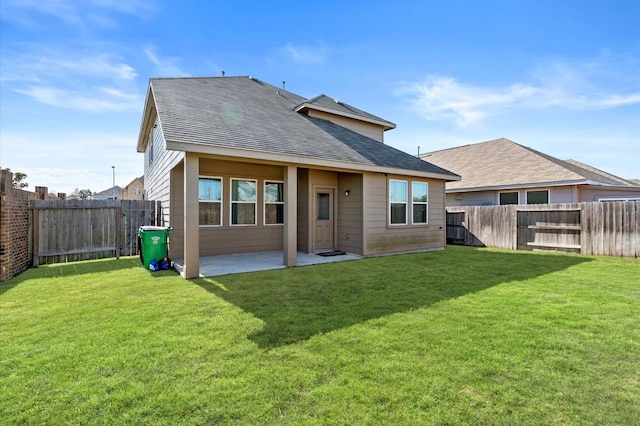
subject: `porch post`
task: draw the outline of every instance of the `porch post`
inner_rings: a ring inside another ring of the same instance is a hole
[[[284,265],[288,267],[297,265],[297,166],[286,166],[284,172],[284,252],[284,257],[283,261]]]
[[[184,278],[195,278],[199,277],[199,210],[198,206],[199,198],[198,184],[199,176],[199,158],[197,154],[186,152],[184,163],[184,267],[183,274]]]

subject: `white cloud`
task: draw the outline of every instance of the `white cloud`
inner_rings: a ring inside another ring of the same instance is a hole
[[[322,42],[318,42],[315,46],[296,46],[291,43],[288,43],[279,50],[294,61],[294,62],[306,64],[320,64],[325,62],[326,58],[326,48]]]
[[[23,26],[32,27],[36,25],[30,13],[34,12],[50,15],[71,26],[84,29],[89,29],[95,25],[108,28],[117,26],[116,19],[112,18],[113,13],[129,14],[144,19],[153,14],[155,10],[154,2],[147,0],[129,0],[125,1],[119,0],[3,0],[3,18]]]
[[[180,62],[179,58],[171,57],[160,57],[156,52],[156,47],[149,47],[143,50],[149,60],[154,66],[154,77],[187,77],[191,75],[180,68],[179,63]]]
[[[579,110],[607,109],[640,103],[640,82],[628,78],[627,87],[613,87],[604,75],[610,77],[611,71],[593,63],[572,67],[564,65],[553,64],[538,68],[532,73],[529,82],[513,84],[501,87],[494,87],[462,83],[450,76],[429,76],[423,81],[401,84],[395,95],[408,98],[412,109],[428,120],[452,120],[461,128],[482,120],[489,116],[500,114],[508,109],[529,109],[558,108]],[[613,78],[614,82],[622,80]]]
[[[31,86],[24,89],[15,89],[16,92],[26,95],[41,103],[52,106],[91,112],[110,111],[115,112],[134,111],[138,110],[142,101],[135,95],[126,94],[116,89],[104,87],[95,88],[89,91],[81,92],[53,87],[47,86]]]

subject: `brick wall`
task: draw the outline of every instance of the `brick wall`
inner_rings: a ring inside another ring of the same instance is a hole
[[[29,200],[54,199],[58,198],[49,196],[47,187],[35,187],[36,192],[32,192],[14,188],[12,187],[13,174],[3,168],[0,172],[0,281],[5,281],[29,268],[31,261],[29,242],[30,242]]]

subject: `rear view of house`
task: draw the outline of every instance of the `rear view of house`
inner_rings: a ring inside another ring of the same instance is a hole
[[[199,276],[199,257],[235,253],[282,251],[285,266],[296,266],[296,251],[312,253],[320,250],[333,249],[367,256],[402,252],[441,249],[445,244],[445,182],[460,179],[455,174],[384,144],[384,132],[395,128],[395,124],[324,95],[307,99],[251,77],[213,77],[209,78],[167,78],[150,80],[137,147],[138,152],[144,153],[146,199],[162,201],[164,224],[173,226],[169,255],[174,258],[184,257],[184,277]]]

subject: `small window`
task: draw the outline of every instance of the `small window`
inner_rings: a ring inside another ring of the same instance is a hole
[[[412,182],[412,224],[428,224],[428,184],[421,182]]]
[[[317,214],[316,216],[318,220],[330,220],[331,216],[330,211],[331,199],[331,195],[328,193],[317,193]]]
[[[150,167],[153,163],[154,157],[154,140],[153,138],[154,132],[151,132],[149,136],[148,149],[148,164]]]
[[[502,205],[506,205],[519,204],[519,194],[516,190],[516,192],[501,192],[499,195],[499,204]]]
[[[256,225],[256,180],[231,179],[231,225]]]
[[[407,181],[395,180],[389,180],[389,220],[391,225],[396,225],[407,224],[407,201],[408,197],[407,192]]]
[[[549,204],[549,190],[538,190],[536,191],[527,191],[526,196],[527,194],[527,204]]]
[[[264,196],[265,210],[265,225],[278,224],[284,224],[284,207],[283,182],[265,182]]]
[[[221,178],[215,178],[201,177],[199,180],[199,224],[206,226],[221,226],[222,185]]]

